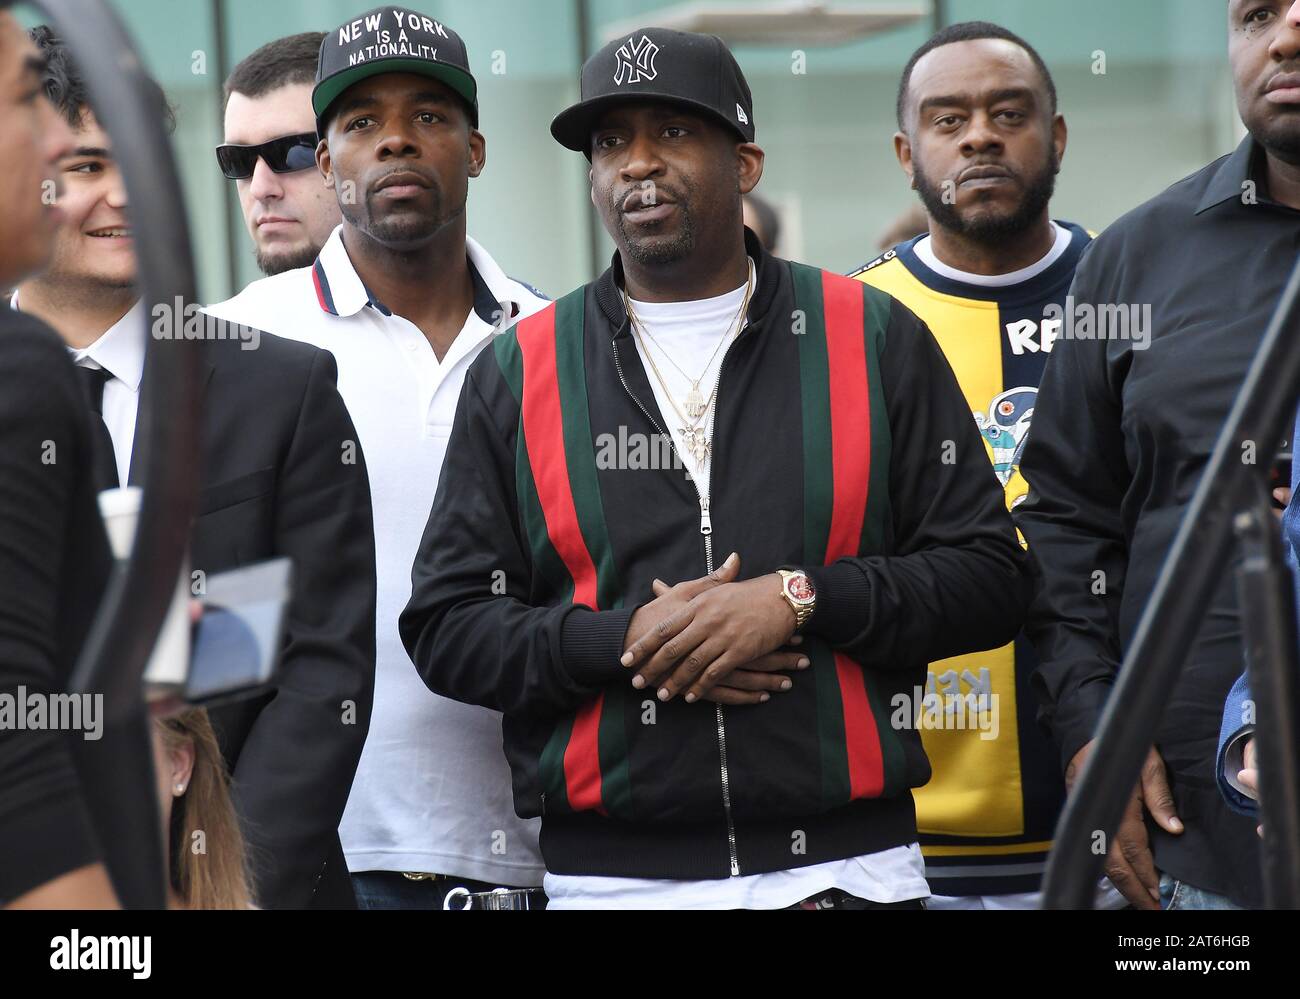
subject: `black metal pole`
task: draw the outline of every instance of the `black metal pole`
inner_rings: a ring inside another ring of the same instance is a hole
[[[70,691],[103,695],[104,740],[81,747],[76,755],[114,887],[123,906],[157,908],[165,905],[163,847],[149,744],[148,715],[143,699],[143,673],[174,593],[195,503],[198,468],[197,344],[184,340],[149,337],[134,447],[143,450],[144,492],[135,544],[122,572],[113,576],[72,676]],[[35,5],[69,47],[85,81],[97,119],[109,134],[127,189],[145,315],[151,328],[159,309],[170,310],[173,332],[184,324],[183,306],[198,305],[193,259],[180,182],[166,132],[150,93],[139,57],[119,19],[103,0],[35,0]]]
[[[1231,557],[1235,514],[1251,505],[1280,441],[1290,434],[1300,383],[1300,266],[1297,262],[1226,421],[1135,632],[1103,716],[1091,755],[1059,822],[1044,886],[1044,908],[1090,908],[1106,851],[1096,849],[1098,831],[1108,845],[1135,784],[1162,711],[1196,635],[1204,611]],[[1291,735],[1261,743],[1260,770],[1277,775],[1295,769],[1272,755],[1300,726],[1292,704],[1276,720]],[[1295,795],[1270,802],[1270,820],[1294,829],[1298,818],[1277,814],[1284,806],[1294,810]],[[1279,885],[1272,903],[1285,907],[1300,906],[1295,884]],[[1258,457],[1254,465],[1243,462],[1247,453]],[[1267,679],[1264,688],[1272,691],[1274,680]],[[1300,845],[1293,841],[1286,847],[1294,852]]]

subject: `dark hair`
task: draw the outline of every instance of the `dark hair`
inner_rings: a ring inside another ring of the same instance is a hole
[[[315,82],[320,47],[325,36],[325,32],[305,32],[276,39],[258,48],[235,66],[224,84],[223,108],[231,94],[235,92],[253,99],[288,85]]]
[[[41,25],[29,30],[30,37],[46,60],[42,75],[44,92],[50,101],[74,130],[83,128],[86,110],[94,111],[94,104],[80,75],[73,63],[70,51],[63,41],[49,26]],[[162,87],[151,77],[147,77],[147,85],[168,134],[174,133],[176,125],[175,111],[168,101]]]
[[[905,108],[912,73],[915,65],[921,58],[936,48],[958,42],[988,39],[1004,40],[1019,46],[1028,54],[1040,73],[1045,83],[1049,99],[1050,113],[1055,116],[1057,109],[1057,91],[1051,74],[1038,52],[1024,39],[1005,28],[990,22],[980,21],[968,21],[951,25],[940,30],[931,37],[912,54],[902,73],[897,97],[896,112],[899,130],[906,131]]]

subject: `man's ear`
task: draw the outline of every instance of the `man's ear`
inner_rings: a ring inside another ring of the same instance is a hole
[[[1053,141],[1059,170],[1059,165],[1063,160],[1067,144],[1068,132],[1064,116],[1058,113],[1053,120]]]
[[[741,143],[736,148],[736,152],[739,169],[739,183],[741,195],[750,193],[757,185],[762,176],[765,158],[764,151],[757,145],[753,143]]]
[[[480,175],[486,164],[486,140],[484,135],[476,129],[471,128],[469,134],[469,176],[474,179]]]
[[[908,178],[911,189],[916,188],[912,155],[912,149],[910,140],[904,132],[895,132],[893,139],[896,156],[903,171]]]
[[[334,185],[332,177],[332,162],[328,145],[326,140],[322,138],[318,142],[315,153],[316,163],[323,180],[323,187],[333,189]]]

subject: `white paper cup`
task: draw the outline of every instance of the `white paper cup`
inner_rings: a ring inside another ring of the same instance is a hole
[[[190,654],[190,635],[189,606],[190,597],[188,556],[183,559],[177,586],[144,675],[146,687],[154,686],[149,696],[165,694],[183,686],[187,680]],[[130,557],[143,496],[140,487],[129,486],[102,491],[98,497],[100,509],[115,559],[120,561]]]

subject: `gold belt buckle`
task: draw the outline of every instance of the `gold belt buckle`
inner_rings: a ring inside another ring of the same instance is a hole
[[[437,880],[441,875],[423,872],[407,872],[403,871],[402,876],[407,879],[413,881]]]

